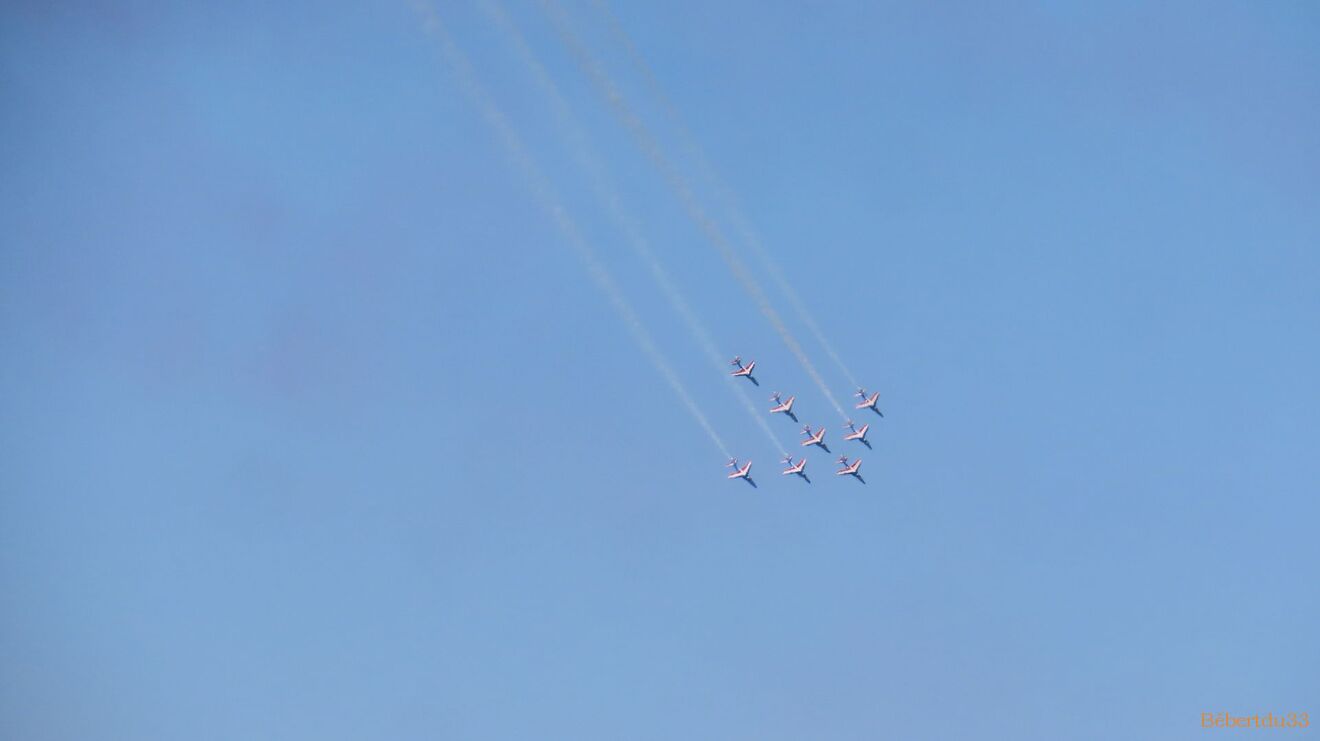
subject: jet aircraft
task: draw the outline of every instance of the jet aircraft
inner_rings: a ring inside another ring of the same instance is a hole
[[[795,422],[798,421],[792,409],[796,397],[791,396],[785,401],[781,401],[781,396],[779,392],[774,392],[771,398],[777,405],[769,410],[771,414],[778,413],[783,413]]]
[[[731,375],[737,377],[745,377],[756,385],[760,383],[752,376],[753,370],[756,364],[754,360],[743,367],[740,356],[735,356],[729,365],[735,366],[738,370],[731,372]]]
[[[814,445],[818,446],[827,452],[830,452],[824,441],[824,437],[825,431],[823,427],[819,428],[817,432],[812,434],[810,425],[804,425],[802,432],[809,438],[800,444],[804,447]]]
[[[880,394],[876,392],[868,397],[866,393],[865,389],[859,387],[855,395],[864,400],[855,406],[858,409],[864,409],[869,408],[874,411],[880,416],[884,416],[877,406],[878,398]]]
[[[869,429],[869,424],[862,425],[861,428],[857,428],[852,420],[848,420],[845,428],[851,430],[851,433],[844,436],[844,440],[858,440],[869,448],[873,447],[866,438],[866,435]]]
[[[837,471],[835,475],[852,475],[864,484],[866,483],[859,473],[860,466],[862,462],[861,459],[857,459],[850,465],[846,456],[841,455],[837,461],[845,467]]]
[[[812,483],[804,471],[806,463],[805,456],[794,466],[792,456],[785,456],[782,462],[790,467],[782,471],[782,475],[790,475],[795,474],[799,476],[809,483]]]
[[[731,458],[729,462],[726,466],[734,469],[734,472],[729,474],[727,478],[731,479],[742,478],[755,488],[756,484],[750,477],[750,470],[752,463],[750,460],[740,468],[737,458]]]

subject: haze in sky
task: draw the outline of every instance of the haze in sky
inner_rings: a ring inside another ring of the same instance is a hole
[[[620,99],[607,101],[541,2],[501,5],[575,120],[576,138],[516,43],[479,3],[430,3],[470,70],[470,82],[412,3],[239,3],[9,3],[0,10],[0,738],[26,739],[1001,739],[1203,739],[1202,713],[1320,715],[1320,502],[1320,12],[1312,3],[977,4],[562,3],[563,21],[614,82]],[[842,420],[618,110],[623,99],[760,285],[830,392],[846,405],[857,383],[881,392],[882,419],[862,409],[874,450],[843,440]],[[568,238],[567,219],[729,454],[752,460],[757,489],[725,478],[725,454],[695,420]],[[729,380],[636,249],[614,208],[625,212],[724,358],[756,359],[758,386]],[[829,356],[742,237],[749,226],[848,370]],[[800,425],[769,412],[771,391],[795,396],[799,423],[825,427],[832,455],[798,446]],[[807,459],[812,483],[779,474],[779,446]],[[866,483],[832,475],[838,453],[862,458]],[[583,164],[584,145],[604,170],[608,189]],[[766,413],[768,437],[737,395]],[[1316,729],[1237,732],[1312,737]]]

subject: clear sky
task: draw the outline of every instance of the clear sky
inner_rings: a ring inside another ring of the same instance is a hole
[[[883,392],[870,450],[843,446],[839,419],[533,3],[508,11],[567,102],[614,190],[724,355],[756,359],[760,387],[741,389],[763,410],[773,389],[797,394],[801,422],[825,425],[833,452],[862,453],[867,484],[833,477],[833,455],[808,452],[812,484],[780,477],[774,449],[634,255],[514,44],[476,5],[440,3],[445,24],[549,185],[540,198],[409,3],[5,3],[0,17],[0,736],[16,739],[1025,739],[1202,739],[1201,713],[1320,712],[1320,13],[1314,3],[842,3],[794,10],[781,3],[619,3],[612,12],[858,382]],[[728,215],[605,15],[586,2],[566,6],[569,21],[724,230]],[[552,201],[578,227],[731,453],[753,460],[758,489],[724,479],[723,458],[645,356],[544,207]],[[835,395],[853,390],[748,253],[744,255]],[[797,425],[771,418],[778,441],[797,450]]]

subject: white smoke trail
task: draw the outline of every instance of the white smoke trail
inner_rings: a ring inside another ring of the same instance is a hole
[[[466,55],[453,40],[435,9],[428,0],[414,0],[413,6],[422,19],[424,30],[439,41],[441,49],[460,85],[498,136],[509,158],[527,182],[537,201],[554,219],[557,226],[597,285],[605,294],[650,362],[659,370],[675,394],[725,457],[732,457],[727,448],[653,341],[622,292],[576,224],[560,204],[550,182],[525,147],[517,132],[489,93],[479,81]]]
[[[854,388],[860,387],[856,379],[824,334],[776,263],[770,259],[755,232],[734,203],[731,196],[725,196],[730,220],[742,237],[743,244],[747,245],[773,279],[781,292],[787,299],[799,318]],[[717,192],[720,186],[716,185]]]
[[[625,50],[634,66],[640,73],[650,94],[660,105],[670,125],[679,135],[680,144],[688,158],[696,167],[702,180],[709,185],[718,200],[724,204],[726,217],[747,247],[771,276],[777,287],[793,307],[795,313],[854,388],[859,386],[856,378],[827,339],[795,290],[774,261],[770,259],[759,237],[742,211],[735,196],[718,175],[672,101],[666,94],[650,67],[605,0],[593,0],[593,4],[605,19],[612,35]]]
[[[710,243],[714,246],[737,279],[823,394],[842,417],[848,418],[837,400],[757,282],[737,255],[717,224],[700,204],[686,180],[664,153],[658,141],[632,109],[617,86],[573,32],[563,11],[554,0],[540,0],[540,4],[551,19],[559,37],[632,135],[635,141],[663,176]]]
[[[580,166],[589,175],[596,198],[608,206],[609,214],[623,233],[636,256],[646,265],[654,281],[666,296],[672,308],[679,314],[713,366],[734,386],[732,390],[745,410],[782,456],[788,454],[766,421],[766,413],[758,409],[748,397],[742,382],[726,373],[723,357],[703,323],[671,278],[652,250],[638,223],[625,207],[611,181],[607,168],[586,135],[584,128],[556,83],[498,0],[485,0],[481,6],[512,46],[520,59],[529,70],[552,107],[556,121]]]

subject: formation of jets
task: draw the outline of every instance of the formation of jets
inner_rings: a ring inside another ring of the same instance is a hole
[[[795,422],[799,421],[794,411],[795,396],[785,397],[777,390],[769,397],[774,404],[768,411],[772,414],[782,414]],[[802,426],[802,433],[806,437],[801,443],[802,447],[818,447],[827,453],[831,452],[825,441],[825,429],[822,425],[814,430],[810,424]],[[852,420],[848,420],[844,428],[849,431],[843,436],[843,441],[857,441],[871,450],[872,446],[866,437],[871,424],[867,423],[858,426]],[[836,462],[842,466],[835,472],[837,476],[851,476],[862,483],[866,483],[860,472],[861,458],[849,462],[847,455],[840,455]],[[742,479],[753,487],[757,486],[750,474],[752,461],[741,463],[732,457],[726,465],[734,471],[728,475],[728,479]],[[795,463],[792,455],[786,455],[781,462],[787,467],[780,473],[786,476],[795,475],[807,482],[812,483],[805,471],[807,460],[803,457]],[[861,401],[855,405],[857,409],[870,409],[883,418],[883,413],[878,409],[879,392],[868,394],[864,388],[858,388],[855,394]],[[731,371],[732,376],[746,378],[755,385],[760,385],[753,375],[756,363],[752,361],[744,365],[740,356],[735,356],[730,364],[737,370]]]

